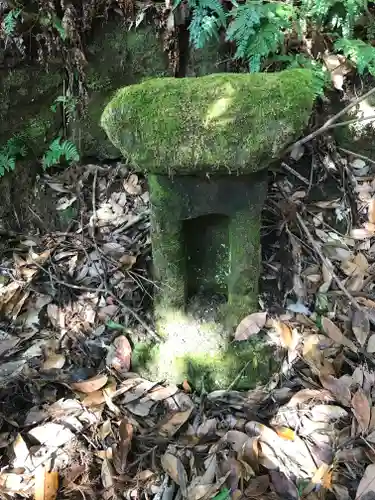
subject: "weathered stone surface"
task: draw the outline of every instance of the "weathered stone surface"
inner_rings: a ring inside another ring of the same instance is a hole
[[[203,49],[196,49],[190,45],[186,71],[186,77],[198,77],[210,74],[229,72],[228,68],[230,59],[227,50],[227,46],[223,40],[212,37],[212,39],[207,43]]]
[[[230,342],[228,333],[221,324],[212,320],[207,321],[197,320],[190,314],[184,314],[181,310],[177,311],[169,310],[158,320],[158,333],[164,338],[160,344],[138,344],[133,351],[132,358],[133,369],[151,380],[159,380],[164,379],[170,382],[179,384],[186,380],[198,391],[204,390],[209,391],[231,387],[238,390],[252,389],[260,384],[268,382],[273,373],[277,371],[280,365],[275,348],[269,344],[267,337],[261,334],[252,337],[249,341],[241,342]]]
[[[257,308],[258,298],[258,284],[260,269],[260,216],[267,189],[267,175],[264,171],[246,176],[215,176],[210,179],[196,176],[177,176],[173,178],[157,175],[149,175],[150,199],[152,206],[152,237],[154,268],[160,288],[156,298],[156,312],[176,308],[184,308],[188,297],[201,291],[223,293],[228,296],[228,302],[223,311],[223,322],[230,327],[234,327],[245,315]],[[207,215],[212,215],[211,228],[207,230]]]
[[[36,156],[43,153],[47,142],[55,137],[59,129],[59,117],[51,111],[50,107],[57,95],[62,93],[63,75],[55,68],[51,68],[51,73],[46,73],[42,68],[34,67],[24,67],[0,72],[0,148],[9,139],[17,134],[21,134],[30,148]]]
[[[121,22],[109,22],[98,28],[92,35],[92,42],[88,44],[86,53],[88,65],[86,67],[89,96],[88,108],[84,117],[69,124],[70,139],[76,144],[82,156],[93,156],[105,159],[119,156],[119,151],[108,139],[100,124],[100,117],[105,106],[119,87],[136,83],[150,77],[171,76],[167,56],[163,51],[163,41],[152,27],[140,27],[136,30],[128,30]],[[28,138],[27,142],[35,156],[41,156],[48,147],[49,142],[55,138],[63,129],[61,112],[53,113],[51,107],[57,96],[63,95],[65,74],[52,66],[48,74],[43,67],[21,67],[10,70],[0,70],[0,147],[10,138],[19,133]]]
[[[88,65],[87,70],[87,77],[89,92],[89,103],[85,117],[71,124],[71,131],[73,139],[80,147],[81,153],[88,156],[96,156],[104,159],[119,157],[119,151],[111,142],[100,125],[100,118],[104,108],[110,100],[116,90],[120,87],[137,83],[146,78],[168,76],[172,75],[168,66],[167,56],[163,51],[163,41],[157,34],[155,29],[148,27],[129,30],[119,22],[111,22],[104,25],[98,32],[93,34],[93,41],[88,45],[87,52]]]
[[[199,172],[222,173],[250,173],[267,167],[280,153],[286,145],[300,135],[309,118],[314,100],[314,80],[310,70],[295,69],[278,73],[264,74],[217,74],[196,78],[159,78],[123,88],[117,93],[104,110],[101,121],[102,125],[112,142],[131,162],[136,169],[161,174],[193,174]]]

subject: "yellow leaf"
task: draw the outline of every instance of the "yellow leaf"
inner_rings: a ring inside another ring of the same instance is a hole
[[[275,429],[277,434],[282,438],[286,440],[293,441],[294,441],[295,437],[295,432],[291,429],[287,427],[279,427]]]
[[[36,469],[35,476],[35,500],[54,500],[57,498],[58,484],[58,472],[48,472],[45,466],[40,466]]]
[[[285,323],[282,322],[278,320],[277,319],[274,323],[274,327],[276,331],[279,336],[281,343],[283,347],[288,349],[292,349],[296,346],[295,345],[291,328]]]

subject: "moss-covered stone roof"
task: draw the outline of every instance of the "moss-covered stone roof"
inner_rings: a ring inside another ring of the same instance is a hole
[[[102,115],[101,124],[112,142],[132,164],[135,169],[160,174],[176,173],[181,174],[191,174],[200,172],[219,173],[231,172],[248,173],[265,168],[277,157],[286,145],[300,136],[310,116],[315,96],[313,75],[309,70],[295,69],[276,73],[242,74],[215,74],[197,78],[156,78],[120,89],[106,107]]]

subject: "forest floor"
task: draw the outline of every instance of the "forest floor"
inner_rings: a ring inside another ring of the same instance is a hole
[[[375,498],[375,294],[374,290],[375,234],[375,163],[341,153],[333,145],[320,141],[318,146],[307,147],[301,159],[281,164],[281,171],[270,176],[270,190],[264,212],[261,314],[247,316],[240,325],[243,338],[263,328],[284,358],[280,372],[266,385],[249,392],[223,391],[196,395],[186,380],[181,387],[143,379],[131,371],[132,350],[138,340],[153,334],[151,306],[149,198],[145,181],[128,171],[124,165],[79,165],[40,180],[56,195],[57,209],[67,228],[62,232],[15,235],[3,243],[0,265],[0,328],[0,418],[0,498],[106,498],[170,500],[185,498],[190,500],[213,499],[313,500],[330,498],[371,500]]]

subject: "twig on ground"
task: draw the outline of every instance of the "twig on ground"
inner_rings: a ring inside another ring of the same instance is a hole
[[[350,303],[358,309],[361,310],[363,309],[353,296],[349,292],[344,286],[342,282],[335,272],[334,266],[331,261],[322,252],[320,247],[315,240],[307,226],[300,215],[301,214],[296,213],[296,217],[298,222],[314,250],[317,254],[332,276],[337,285],[346,297],[349,299]]]
[[[345,153],[353,156],[364,160],[375,165],[375,161],[368,157],[364,155],[360,154],[339,146],[337,146],[337,149]]]
[[[125,225],[118,228],[113,231],[113,234],[117,234],[122,232],[132,227],[145,218],[150,214],[150,210],[146,210],[137,216],[136,216],[131,220],[125,224]]]
[[[291,167],[284,162],[282,162],[281,165],[282,167],[293,175],[306,185],[309,186],[310,184],[310,182],[304,177]]]
[[[306,236],[313,249],[331,274],[338,287],[349,300],[351,304],[360,310],[364,310],[363,309],[353,296],[349,292],[344,286],[335,271],[334,265],[332,264],[331,260],[324,255],[319,245],[314,238],[311,233],[300,214],[296,211],[295,215],[299,224]],[[282,186],[278,182],[278,186],[285,199],[286,195],[283,190]]]
[[[311,133],[305,137],[297,141],[289,147],[286,151],[287,153],[291,151],[295,148],[301,146],[310,141],[327,130],[329,130],[336,121],[348,111],[353,107],[368,97],[375,93],[375,87],[369,91],[356,99],[328,120],[318,129]],[[355,123],[353,122],[363,121],[363,119],[358,119],[350,122]],[[342,124],[348,124],[349,122],[342,122]],[[371,119],[371,117],[365,119]],[[341,126],[340,124],[337,126]]]
[[[97,220],[96,205],[96,186],[97,180],[98,170],[96,167],[94,174],[93,182],[92,187],[92,208],[93,212],[88,225],[89,233],[92,239],[96,238],[95,237],[95,225]]]
[[[77,290],[92,292],[96,293],[100,292],[105,293],[113,298],[114,301],[128,313],[133,316],[136,321],[143,327],[150,336],[156,340],[160,340],[160,339],[156,332],[148,326],[136,312],[132,308],[127,305],[121,300],[110,290],[106,287],[98,288],[79,285],[68,283],[58,279],[54,276],[51,276],[51,273],[42,266],[38,264],[34,259],[33,263],[41,270],[45,273],[48,274],[55,284],[59,284],[63,286]]]
[[[235,378],[230,384],[227,388],[226,391],[229,392],[235,386],[242,376],[252,361],[251,360],[246,363],[246,364],[241,370]]]

